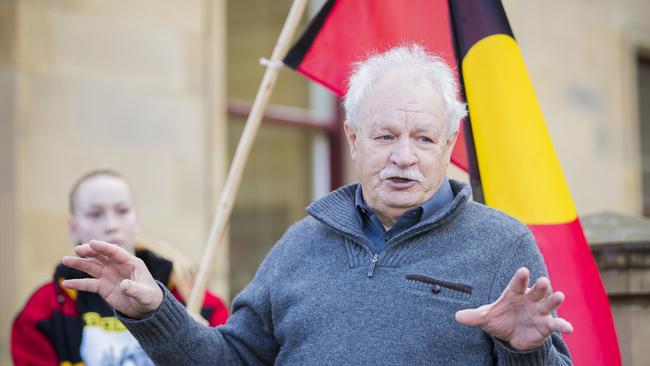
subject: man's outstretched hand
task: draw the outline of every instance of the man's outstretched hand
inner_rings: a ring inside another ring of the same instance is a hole
[[[143,261],[117,245],[94,240],[89,243],[77,246],[74,251],[79,257],[65,256],[62,261],[64,265],[80,270],[89,274],[92,278],[64,280],[63,286],[71,289],[98,293],[114,308],[128,316],[137,319],[158,308],[164,299],[162,291],[151,275]]]
[[[573,332],[573,327],[569,322],[561,318],[556,318],[551,315],[563,302],[565,298],[563,292],[552,292],[549,280],[545,277],[540,277],[532,287],[528,288],[530,274],[527,268],[519,268],[502,294],[495,302],[472,309],[461,310],[456,313],[456,320],[462,324],[469,326],[478,327],[495,337],[507,343],[516,350],[521,351],[531,350],[540,346],[552,332],[569,333]]]

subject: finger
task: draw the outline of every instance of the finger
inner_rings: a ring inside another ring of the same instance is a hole
[[[509,283],[508,288],[512,291],[517,294],[523,295],[528,288],[529,278],[529,270],[524,267],[520,267],[516,272]]]
[[[455,313],[455,317],[458,322],[464,325],[472,327],[484,326],[488,308],[487,304],[478,308],[461,310]]]
[[[535,283],[534,285],[527,294],[527,296],[531,301],[538,302],[546,298],[551,291],[550,281],[545,277],[540,277]]]
[[[93,249],[92,249],[89,244],[85,243],[86,244],[77,245],[74,249],[74,253],[79,256],[82,257],[93,257],[98,255],[100,254]]]
[[[151,308],[155,301],[155,294],[144,286],[134,281],[126,279],[121,281],[120,286],[120,290],[127,296],[132,298],[139,303],[144,307]]]
[[[552,294],[542,301],[540,302],[538,307],[541,313],[545,315],[551,314],[553,311],[557,310],[559,306],[565,301],[565,296],[562,292],[558,291]]]
[[[548,323],[549,329],[553,331],[553,332],[557,332],[565,334],[568,334],[573,332],[573,327],[571,323],[566,320],[562,318],[551,318]]]
[[[67,288],[80,291],[84,291],[97,293],[99,289],[99,280],[92,278],[86,278],[84,279],[71,279],[63,281],[62,285]]]
[[[78,256],[86,258],[92,258],[105,265],[111,262],[106,256],[95,250],[87,244],[83,244],[75,247],[74,251]]]
[[[119,286],[121,291],[126,295],[133,298],[139,302],[140,298],[142,290],[139,285],[135,282],[127,279],[123,279],[125,280],[122,280]]]
[[[62,263],[67,266],[87,273],[93,277],[98,277],[101,275],[103,267],[101,264],[96,261],[91,259],[85,258],[67,256],[63,258]]]
[[[124,264],[131,263],[134,257],[135,259],[136,257],[132,255],[127,251],[118,245],[96,240],[89,241],[89,246],[94,250],[99,253],[107,257],[108,260],[117,264]]]

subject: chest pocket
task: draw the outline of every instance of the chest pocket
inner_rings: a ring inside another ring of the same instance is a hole
[[[442,298],[458,302],[469,302],[473,290],[471,286],[446,281],[428,276],[416,274],[408,274],[405,278],[404,287],[408,289],[430,294],[431,297],[436,298]]]

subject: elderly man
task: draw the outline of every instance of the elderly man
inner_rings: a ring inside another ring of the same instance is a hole
[[[571,364],[569,353],[559,334],[573,331],[568,321],[552,316],[565,297],[561,292],[552,292],[535,240],[523,224],[500,212],[470,201],[470,187],[446,178],[446,170],[466,106],[456,99],[456,86],[451,69],[441,60],[426,53],[420,46],[396,48],[357,64],[345,100],[346,117],[345,130],[359,182],[336,190],[308,207],[309,216],[292,226],[268,254],[251,283],[235,298],[231,317],[226,325],[211,329],[196,323],[162,286],[156,283],[140,261],[115,245],[95,241],[76,248],[77,257],[65,257],[63,263],[87,272],[95,278],[65,281],[65,287],[97,292],[122,313],[120,318],[156,363],[177,365],[196,364],[253,365],[280,364],[321,365],[430,364],[488,365],[492,364],[561,365]],[[530,277],[537,279],[532,287],[528,287]]]

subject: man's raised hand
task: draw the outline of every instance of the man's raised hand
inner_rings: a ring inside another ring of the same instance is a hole
[[[531,350],[543,344],[546,339],[552,332],[571,333],[574,329],[569,322],[561,318],[552,317],[552,313],[562,304],[565,298],[563,292],[552,292],[549,280],[545,277],[540,277],[532,287],[528,288],[530,274],[527,268],[519,268],[502,294],[495,302],[472,309],[461,310],[456,313],[456,320],[462,324],[469,326],[477,326],[493,336],[507,343],[513,348],[520,351]]]
[[[64,265],[86,272],[94,278],[64,280],[63,286],[71,289],[98,293],[114,308],[128,316],[137,319],[158,308],[163,299],[163,292],[153,278],[143,261],[117,245],[94,240],[89,243],[77,246],[74,251],[79,257],[65,256],[62,261]]]

